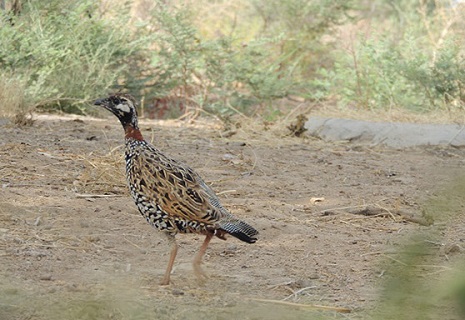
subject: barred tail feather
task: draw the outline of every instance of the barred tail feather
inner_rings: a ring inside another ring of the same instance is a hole
[[[258,231],[251,226],[244,222],[239,220],[227,221],[223,223],[220,222],[220,228],[235,237],[245,242],[250,243],[255,243],[258,239],[257,240]]]

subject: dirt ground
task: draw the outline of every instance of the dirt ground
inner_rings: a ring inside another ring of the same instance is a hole
[[[139,214],[125,187],[123,153],[123,131],[116,119],[65,118],[39,116],[33,126],[18,128],[0,120],[0,319],[309,319],[322,318],[363,319],[379,307],[383,285],[390,274],[390,265],[408,265],[395,255],[412,233],[431,234],[429,260],[420,269],[425,277],[436,277],[454,268],[464,255],[462,248],[465,237],[463,215],[433,218],[424,212],[432,202],[439,199],[463,169],[465,149],[429,148],[398,150],[379,147],[372,148],[345,143],[329,144],[313,139],[283,136],[284,130],[266,130],[263,126],[225,131],[218,125],[205,122],[190,124],[173,121],[141,121],[141,128],[146,138],[167,154],[190,165],[211,185],[227,208],[260,231],[260,240],[251,246],[230,236],[227,241],[213,240],[204,259],[203,267],[209,278],[205,284],[199,283],[193,274],[191,260],[204,239],[195,235],[178,235],[179,250],[170,286],[159,286],[170,252],[166,236],[149,226]],[[374,210],[364,215],[357,211],[367,205]],[[312,309],[300,305],[317,305],[327,307]],[[464,212],[460,202],[452,211]],[[442,319],[455,319],[452,312]]]

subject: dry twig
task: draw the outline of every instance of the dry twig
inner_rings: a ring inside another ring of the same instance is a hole
[[[317,305],[302,304],[284,301],[280,300],[260,299],[252,299],[255,301],[261,302],[278,304],[309,309],[323,310],[330,311],[334,311],[342,313],[350,313],[352,310],[348,308]]]

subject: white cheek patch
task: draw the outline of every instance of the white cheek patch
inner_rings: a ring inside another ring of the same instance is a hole
[[[116,106],[116,109],[125,113],[129,113],[130,111],[130,107],[128,105],[124,104],[120,104]]]

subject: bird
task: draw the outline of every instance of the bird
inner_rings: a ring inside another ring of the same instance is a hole
[[[170,257],[161,285],[170,285],[170,276],[178,250],[178,246],[175,237],[178,233],[192,233],[205,235],[205,239],[193,260],[193,271],[202,282],[206,277],[201,267],[201,261],[213,236],[226,240],[226,234],[231,235],[247,243],[255,243],[258,239],[259,232],[247,223],[237,218],[224,207],[215,193],[194,170],[187,165],[169,157],[144,139],[138,125],[137,104],[136,99],[128,93],[116,93],[95,101],[94,104],[102,107],[114,114],[119,120],[124,130],[125,136],[125,161],[126,177],[130,193],[139,211],[150,225],[164,232],[168,237],[171,247]]]

